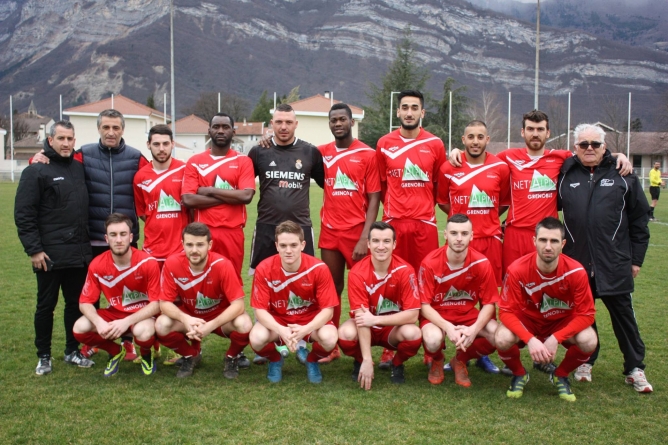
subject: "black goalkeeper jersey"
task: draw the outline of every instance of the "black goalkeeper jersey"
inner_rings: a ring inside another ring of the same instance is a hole
[[[286,146],[273,145],[269,149],[258,146],[253,147],[248,154],[253,163],[255,174],[259,178],[260,190],[260,197],[257,209],[258,213],[257,222],[261,223],[277,225],[286,220],[290,220],[302,226],[312,226],[309,203],[309,188],[312,177],[321,188],[324,184],[324,170],[322,156],[318,149],[313,145],[296,138],[293,144]]]

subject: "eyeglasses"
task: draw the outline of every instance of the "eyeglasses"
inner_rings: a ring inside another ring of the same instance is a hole
[[[589,141],[584,141],[577,144],[575,145],[577,146],[583,150],[587,150],[590,146],[594,149],[596,149],[600,148],[603,144],[602,142],[597,141],[587,142]]]

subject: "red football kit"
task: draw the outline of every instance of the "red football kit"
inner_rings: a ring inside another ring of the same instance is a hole
[[[277,322],[285,326],[289,323],[293,324],[306,325],[323,309],[332,308],[340,304],[334,286],[330,271],[324,263],[315,257],[302,253],[300,266],[297,272],[287,272],[282,268],[280,256],[277,254],[262,261],[255,270],[251,301],[251,306],[256,309],[262,309],[268,311]]]
[[[184,252],[168,257],[162,272],[162,295],[161,300],[172,302],[180,301],[179,308],[188,315],[210,321],[214,319],[227,309],[233,301],[244,298],[244,293],[233,265],[228,259],[214,252],[209,251],[205,268],[202,272],[194,273]]]
[[[499,317],[503,324],[514,333],[526,344],[534,335],[542,341],[553,334],[560,343],[570,338],[593,324],[595,315],[595,307],[586,272],[580,263],[563,254],[559,256],[557,269],[549,276],[545,276],[538,270],[536,260],[538,253],[534,252],[521,258],[510,266],[507,272],[499,304]]]
[[[156,171],[151,164],[145,166],[136,173],[133,179],[135,204],[137,215],[145,217],[143,249],[162,263],[169,256],[182,251],[181,236],[182,230],[188,223],[188,210],[181,202],[181,191],[185,166],[185,162],[172,158],[169,169],[161,171]]]
[[[439,313],[442,318],[453,324],[470,326],[476,322],[479,312],[478,305],[494,304],[498,302],[498,292],[494,272],[490,263],[486,257],[476,250],[469,248],[463,267],[453,269],[448,265],[447,246],[443,246],[429,254],[422,263],[419,274],[419,284],[421,303],[428,304]],[[427,319],[421,319],[421,325],[426,324]]]

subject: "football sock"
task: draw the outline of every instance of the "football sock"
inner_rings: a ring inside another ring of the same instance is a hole
[[[83,344],[87,345],[91,347],[97,347],[107,352],[113,356],[118,355],[121,351],[121,346],[113,341],[105,339],[96,332],[88,332],[86,333],[74,333],[76,340]]]
[[[281,354],[276,350],[276,346],[274,342],[271,342],[266,345],[260,350],[255,349],[251,346],[254,352],[258,355],[267,358],[271,362],[277,362],[281,360]]]
[[[562,361],[557,368],[554,373],[557,377],[566,377],[579,366],[588,361],[592,353],[590,352],[584,352],[576,345],[571,345],[568,349]]]
[[[398,366],[402,364],[410,358],[416,355],[422,343],[422,339],[418,339],[414,340],[407,340],[399,342],[397,348],[397,352],[393,358],[392,363],[394,366]]]
[[[333,314],[332,321],[337,329],[340,327],[341,310],[341,306],[340,302],[341,298],[339,295],[339,305],[335,306],[333,309]]]
[[[513,345],[512,347],[504,351],[498,350],[499,357],[504,363],[512,372],[514,376],[522,376],[526,374],[526,371],[521,362],[520,357],[520,351],[518,345]]]
[[[345,340],[339,339],[338,344],[344,354],[348,356],[352,357],[357,361],[361,363],[363,360],[361,351],[359,346],[359,342],[356,340]]]
[[[329,356],[330,351],[326,351],[318,342],[313,342],[311,350],[307,357],[307,361],[312,363],[317,362],[321,359]]]
[[[424,355],[428,357],[430,357],[435,361],[445,360],[443,351],[440,347],[437,352],[432,352],[427,349],[423,344],[424,350]]]
[[[229,337],[231,341],[230,346],[227,352],[227,356],[235,357],[242,352],[245,347],[249,344],[249,333],[245,333],[245,334],[234,331],[230,333]]]
[[[164,336],[159,336],[160,341],[167,347],[173,350],[180,355],[186,357],[195,356],[199,354],[199,342],[192,341],[192,344],[187,342],[185,334],[178,332],[171,332]]]
[[[155,338],[153,335],[149,340],[145,341],[142,341],[135,337],[135,342],[139,347],[140,351],[140,355],[145,356],[151,353],[151,348],[152,348],[155,342]]]
[[[489,355],[494,352],[495,348],[487,339],[482,337],[477,337],[473,342],[466,351],[461,351],[456,354],[457,359],[465,363],[469,360],[473,359],[477,359],[483,356]]]

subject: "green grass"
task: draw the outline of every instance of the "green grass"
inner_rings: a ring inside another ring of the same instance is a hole
[[[30,264],[19,243],[13,221],[14,184],[0,183],[0,227],[8,236],[0,246],[0,443],[358,443],[597,443],[642,444],[665,443],[668,432],[668,372],[668,343],[666,329],[668,310],[664,289],[668,259],[668,223],[651,223],[652,241],[634,294],[636,313],[647,349],[648,376],[655,389],[655,394],[640,396],[622,382],[622,358],[613,335],[607,311],[599,304],[598,320],[603,345],[592,384],[572,384],[578,399],[573,405],[560,400],[546,375],[533,371],[523,399],[509,401],[504,394],[509,378],[485,374],[475,367],[470,370],[473,387],[466,389],[455,386],[450,373],[438,388],[428,384],[420,356],[410,360],[406,367],[407,383],[401,386],[391,385],[387,372],[377,371],[372,391],[364,393],[350,379],[352,360],[346,357],[323,368],[324,382],[318,386],[307,384],[304,368],[291,356],[286,360],[283,383],[272,385],[265,379],[266,367],[253,367],[242,372],[238,380],[230,382],[222,377],[222,355],[229,342],[214,336],[204,341],[204,360],[192,379],[176,380],[175,369],[159,365],[158,374],[147,378],[142,375],[139,366],[125,361],[117,375],[109,380],[102,377],[104,354],[95,355],[96,365],[93,369],[77,369],[63,364],[62,302],[57,309],[54,333],[54,373],[43,377],[33,375],[37,360],[33,343],[33,321],[36,287]],[[312,212],[317,236],[321,190],[312,190]],[[661,201],[655,213],[659,220],[668,222],[668,200]],[[255,202],[249,206],[249,224],[246,230],[248,252],[255,214]],[[527,352],[522,352],[525,365],[531,367]],[[247,292],[251,281],[244,275]],[[495,353],[492,360],[501,364]]]

